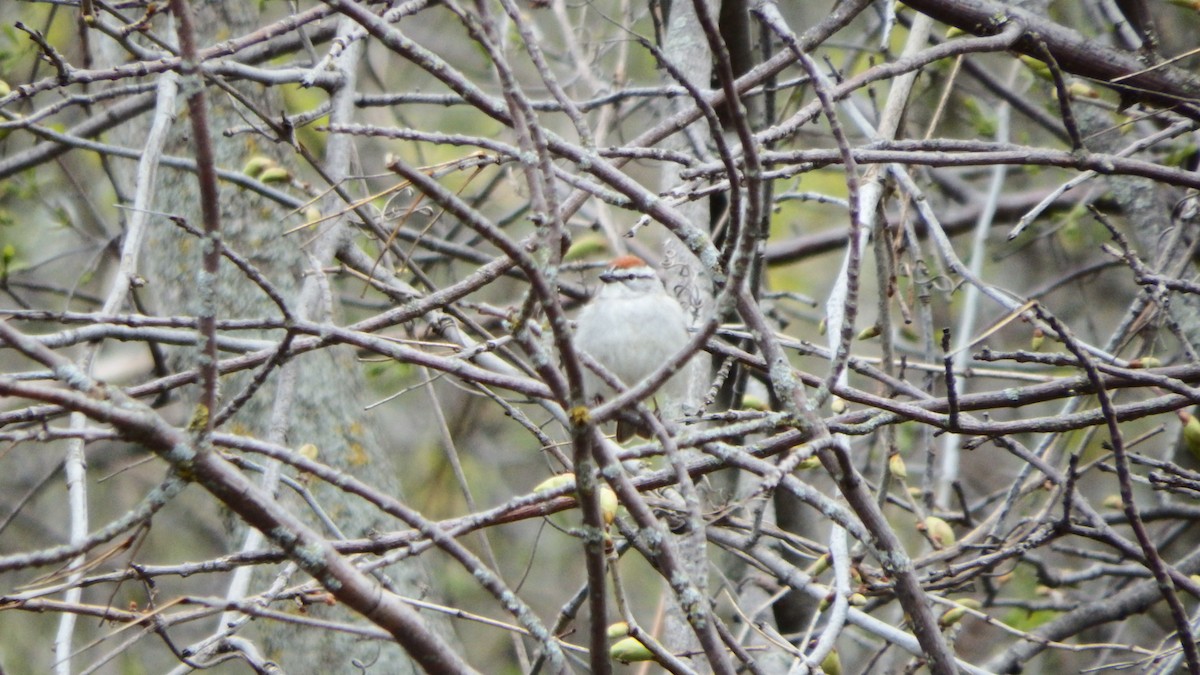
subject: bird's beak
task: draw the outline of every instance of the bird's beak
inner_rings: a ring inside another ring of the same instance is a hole
[[[615,280],[613,270],[610,269],[603,272],[598,277],[602,282],[606,283],[610,283]]]

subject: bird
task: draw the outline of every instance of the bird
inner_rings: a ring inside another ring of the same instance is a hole
[[[580,312],[576,322],[575,346],[602,366],[628,388],[636,385],[682,349],[689,340],[689,321],[687,312],[669,292],[655,270],[641,258],[633,255],[623,255],[614,259],[600,278],[602,285]],[[655,402],[659,411],[668,415],[675,415],[686,401],[689,387],[688,368],[683,367],[660,387],[655,396]],[[587,400],[594,401],[612,396],[616,391],[585,365],[584,384]],[[633,424],[617,420],[617,441],[624,442],[634,434],[645,435],[644,430]]]

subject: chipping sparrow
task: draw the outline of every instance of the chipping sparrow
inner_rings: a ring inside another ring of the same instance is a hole
[[[580,313],[577,320],[576,345],[628,387],[637,384],[685,346],[689,338],[687,314],[674,297],[670,295],[656,272],[640,257],[625,255],[616,258],[600,278],[603,284]],[[669,415],[675,415],[687,398],[689,369],[685,366],[660,387],[655,397],[659,409]],[[585,392],[588,398],[610,396],[615,392],[600,377],[585,367]],[[617,427],[617,440],[623,442],[639,429],[619,421]]]

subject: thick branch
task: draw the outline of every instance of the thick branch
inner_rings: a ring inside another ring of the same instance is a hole
[[[1172,109],[1192,119],[1200,120],[1200,80],[1183,70],[1169,66],[1149,68],[1132,53],[1110,48],[1071,29],[1008,3],[993,2],[989,0],[914,0],[905,4],[942,22],[979,36],[994,35],[1008,28],[1013,21],[1021,25],[1021,34],[1011,48],[1041,61],[1047,49],[1063,71],[1091,79],[1118,92],[1126,103],[1139,102]]]

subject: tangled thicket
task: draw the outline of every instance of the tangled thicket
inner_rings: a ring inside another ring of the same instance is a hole
[[[1200,424],[1189,412],[1200,399],[1197,159],[1200,80],[1189,73],[1199,23],[1193,3],[931,0],[821,3],[657,2],[291,0],[287,2],[32,0],[9,7],[0,52],[0,496],[0,666],[21,672],[121,672],[138,666],[179,673],[227,662],[228,671],[609,672],[641,659],[672,672],[829,672],[840,656],[843,672],[997,672],[1113,669],[1198,673]],[[694,320],[691,344],[652,376],[609,401],[586,400],[570,322],[607,258],[628,251],[653,261]],[[694,400],[681,420],[655,412],[653,389],[683,368],[693,373]],[[608,434],[615,419],[636,417],[651,437],[619,445]]]

